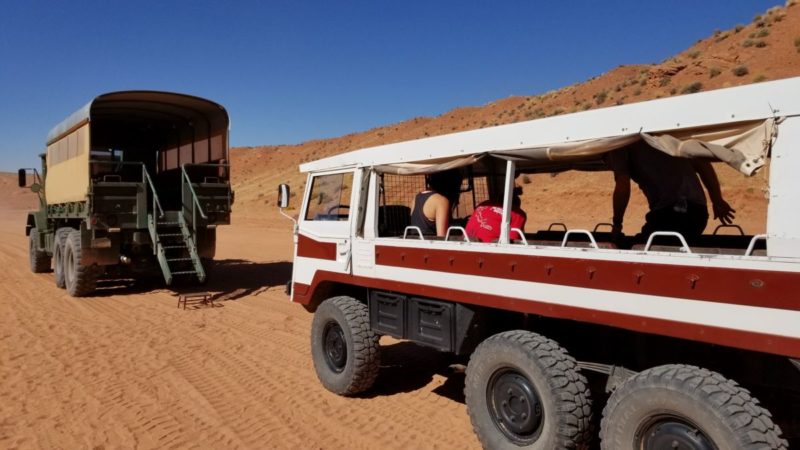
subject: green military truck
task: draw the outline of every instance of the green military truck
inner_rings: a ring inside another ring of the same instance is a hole
[[[76,297],[92,295],[101,277],[125,279],[161,273],[167,285],[180,278],[203,284],[208,277],[209,263],[215,253],[217,225],[229,224],[233,197],[229,176],[228,151],[229,117],[222,105],[201,98],[175,93],[147,91],[125,91],[101,94],[53,128],[48,135],[46,153],[41,155],[41,173],[35,169],[19,169],[19,186],[26,187],[32,174],[30,189],[39,194],[40,208],[28,214],[25,232],[29,240],[30,268],[36,274],[53,270],[56,285]]]

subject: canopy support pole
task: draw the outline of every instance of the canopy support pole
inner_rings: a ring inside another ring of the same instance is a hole
[[[511,212],[513,202],[513,196],[515,173],[515,162],[510,160],[506,161],[506,174],[505,181],[502,220],[499,243],[503,244],[509,244]]]

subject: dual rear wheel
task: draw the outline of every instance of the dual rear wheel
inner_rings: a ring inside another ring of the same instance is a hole
[[[100,269],[97,265],[84,265],[80,232],[71,228],[59,228],[56,233],[54,245],[54,268],[55,282],[57,287],[66,289],[69,294],[74,297],[80,297],[89,295],[95,291]]]
[[[465,398],[473,428],[485,449],[585,449],[591,447],[595,431],[592,419],[592,399],[586,378],[581,373],[575,360],[554,341],[529,331],[515,330],[496,334],[483,341],[472,354],[466,371]],[[717,373],[697,367],[682,365],[665,365],[643,371],[625,381],[614,391],[605,407],[600,428],[601,448],[605,450],[785,450],[788,446],[770,415],[748,391]],[[323,302],[316,311],[312,324],[311,349],[315,369],[319,379],[328,390],[341,395],[353,395],[369,389],[377,377],[379,365],[379,336],[370,330],[368,306],[351,297],[334,297]]]

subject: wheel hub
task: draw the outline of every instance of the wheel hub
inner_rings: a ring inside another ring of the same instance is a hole
[[[345,367],[347,359],[347,352],[346,343],[343,330],[338,323],[332,322],[325,326],[323,338],[324,342],[325,358],[328,365],[333,371],[338,373],[343,371]]]
[[[517,443],[524,444],[535,441],[540,433],[543,421],[543,412],[541,402],[535,389],[529,379],[514,369],[502,369],[494,374],[490,380],[487,391],[490,413],[495,424],[508,438]]]
[[[641,449],[646,450],[716,450],[716,447],[704,433],[696,427],[689,423],[678,418],[668,417],[658,419],[646,427],[641,435]]]

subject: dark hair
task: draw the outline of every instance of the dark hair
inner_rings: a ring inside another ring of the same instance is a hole
[[[462,182],[463,178],[461,173],[457,168],[445,171],[431,174],[427,177],[427,184],[431,189],[444,196],[453,204],[457,203],[460,195]]]

